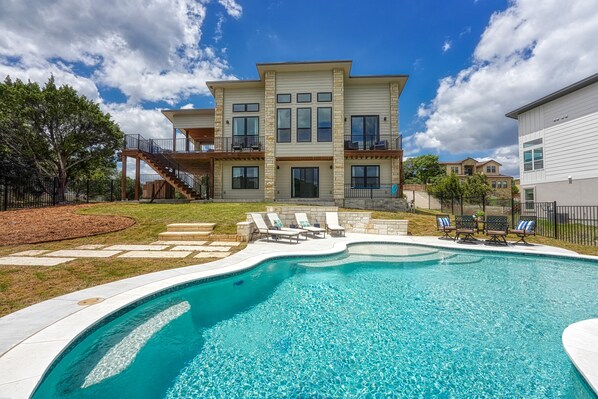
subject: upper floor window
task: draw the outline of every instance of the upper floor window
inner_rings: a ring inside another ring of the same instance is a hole
[[[332,100],[332,93],[330,92],[318,92],[317,95],[317,101],[320,102],[331,102]]]
[[[277,94],[277,103],[291,103],[291,94]]]
[[[259,189],[259,166],[237,166],[232,168],[232,189]]]
[[[351,186],[354,188],[380,188],[380,167],[377,165],[353,165],[351,168]]]
[[[332,108],[326,107],[328,108],[317,108],[317,142],[328,142],[332,141]]]
[[[523,148],[531,148],[524,151],[523,155],[523,159],[524,171],[531,171],[536,170],[543,169],[543,153],[542,138],[537,139],[523,143]]]
[[[239,104],[233,104],[233,112],[259,112],[259,103],[241,103]]]
[[[486,166],[486,173],[496,173],[496,166],[494,165],[490,166]]]
[[[297,142],[311,142],[311,108],[297,108]]]
[[[233,117],[233,136],[255,136],[259,135],[259,117],[255,116],[250,117]]]
[[[291,109],[286,108],[284,109],[277,109],[277,142],[291,142]]]
[[[297,96],[297,103],[309,103],[312,101],[312,97],[311,93],[298,93]]]
[[[451,166],[451,173],[459,174],[459,167],[457,166]]]

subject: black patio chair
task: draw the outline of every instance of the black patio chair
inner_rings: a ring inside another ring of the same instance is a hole
[[[456,216],[455,221],[456,221],[455,240],[456,241],[460,239],[462,243],[463,242],[471,242],[478,241],[474,238],[474,234],[477,228],[477,223],[472,215],[463,215],[461,216]]]
[[[489,236],[490,238],[486,240],[486,244],[495,244],[504,245],[508,246],[506,239],[508,232],[508,221],[507,216],[486,216],[485,227],[485,234]]]

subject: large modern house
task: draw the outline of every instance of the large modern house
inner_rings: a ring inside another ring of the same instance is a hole
[[[161,111],[172,124],[172,139],[149,140],[137,135],[127,135],[123,158],[125,166],[127,157],[134,157],[139,162],[144,161],[185,197],[191,199],[208,196],[214,200],[249,201],[306,201],[335,203],[344,206],[349,199],[394,200],[400,197],[402,150],[399,129],[399,98],[408,78],[404,75],[357,76],[351,74],[352,61],[319,61],[257,64],[259,79],[206,82],[214,98],[215,109],[183,109]],[[127,173],[123,170],[123,184]]]
[[[511,193],[512,177],[510,176],[501,174],[500,170],[501,164],[494,160],[489,160],[481,162],[473,158],[469,157],[459,161],[449,162],[440,162],[440,165],[446,168],[447,176],[453,173],[456,175],[463,181],[474,174],[483,174],[487,176],[488,182],[496,195],[501,196],[510,197]]]
[[[506,116],[518,120],[520,171],[522,200],[529,202],[534,201],[539,202],[554,201],[561,205],[598,205],[598,73],[506,114]]]

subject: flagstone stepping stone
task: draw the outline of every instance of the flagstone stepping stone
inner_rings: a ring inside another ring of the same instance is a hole
[[[162,240],[151,243],[151,245],[203,245],[208,241],[165,241]]]
[[[130,251],[161,251],[169,247],[171,245],[113,245],[104,249],[105,250],[109,250]]]
[[[230,247],[207,246],[198,246],[183,245],[179,246],[176,246],[170,250],[173,251],[192,251],[213,252],[228,252],[230,249]]]
[[[53,266],[68,262],[75,260],[75,258],[47,258],[37,257],[15,256],[9,256],[7,257],[0,258],[0,265],[27,266]]]
[[[118,257],[120,258],[184,258],[191,254],[191,251],[131,251],[123,254]]]
[[[224,258],[230,255],[230,252],[202,252],[198,254],[193,258]]]
[[[233,242],[219,241],[215,241],[208,244],[211,246],[227,246],[231,247],[234,246],[238,246],[242,243],[238,242]],[[184,245],[186,244],[181,244]]]
[[[118,254],[123,251],[98,250],[60,250],[46,254],[43,256],[58,257],[64,257],[87,258],[107,258]]]
[[[28,251],[24,251],[12,254],[11,256],[33,256],[40,255],[51,251],[49,250],[26,250]]]
[[[75,248],[76,249],[87,250],[91,250],[100,249],[106,246],[107,245],[97,244],[88,244],[86,245],[82,245]]]

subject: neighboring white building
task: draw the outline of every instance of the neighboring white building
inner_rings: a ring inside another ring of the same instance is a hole
[[[598,73],[506,114],[506,116],[518,120],[520,172],[522,200],[539,202],[556,201],[558,205],[598,205]]]

